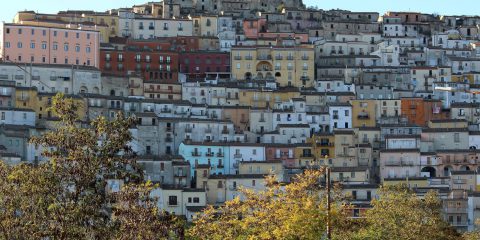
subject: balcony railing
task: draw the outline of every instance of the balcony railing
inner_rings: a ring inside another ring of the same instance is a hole
[[[40,76],[32,76],[31,79],[34,80],[40,80]]]
[[[310,79],[310,77],[306,76],[301,76],[300,80],[301,79],[303,81],[309,81]]]
[[[242,158],[242,154],[234,154],[234,158]]]
[[[369,115],[358,115],[357,118],[362,120],[366,120],[370,119]]]
[[[294,60],[294,57],[292,56],[287,56],[287,60]]]
[[[302,60],[309,60],[309,56],[302,56]]]
[[[283,56],[279,55],[278,55],[274,57],[276,58],[274,59],[279,60],[283,60]]]
[[[165,142],[171,142],[174,140],[170,137],[166,137],[165,140]]]
[[[214,153],[212,152],[207,152],[205,155],[208,157],[213,157],[214,155]]]
[[[275,70],[281,70],[281,66],[275,66]]]
[[[217,152],[216,156],[217,154],[217,157],[223,157],[224,156],[223,152]]]
[[[23,80],[24,79],[24,75],[15,75],[15,79],[18,80]]]
[[[339,119],[339,116],[337,115],[333,115],[333,119]]]
[[[197,156],[197,157],[201,156],[199,152],[194,152],[196,151],[192,152],[192,156]]]
[[[234,60],[240,60],[243,58],[240,56],[234,56]]]
[[[272,58],[272,56],[270,55],[259,55],[258,57],[257,55],[257,60],[271,60]]]
[[[9,79],[9,76],[6,74],[0,74],[0,79]]]
[[[221,133],[224,134],[229,134],[230,131],[227,129],[223,129]]]
[[[192,132],[192,128],[185,128],[185,132],[187,133],[191,133]]]

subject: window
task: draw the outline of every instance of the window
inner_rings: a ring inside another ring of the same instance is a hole
[[[459,143],[460,142],[460,138],[459,133],[454,133],[454,141],[455,143]]]
[[[86,47],[86,52],[89,53],[91,52],[91,48],[90,47]]]
[[[57,35],[57,31],[54,31],[53,34],[55,38]]]
[[[31,42],[30,47],[31,49],[35,49],[35,42]]]
[[[255,186],[256,185],[256,181],[254,180],[252,180],[252,186]]]
[[[47,43],[46,42],[42,42],[41,48],[43,49],[47,49]]]
[[[65,34],[65,38],[68,38],[68,32],[65,32],[64,36]]]
[[[22,48],[23,46],[22,42],[18,42],[17,44],[17,48]]]
[[[194,197],[193,199],[193,203],[199,203],[199,197]]]
[[[177,196],[169,196],[169,200],[168,203],[170,206],[174,206],[178,205],[177,200]]]
[[[5,48],[10,48],[10,42],[5,42]]]
[[[5,120],[5,112],[2,112],[1,115],[1,120]]]
[[[349,116],[349,110],[345,110],[344,113],[345,116]]]
[[[58,49],[58,45],[55,41],[53,44],[53,48],[52,46],[53,50],[57,50]]]
[[[64,44],[64,51],[68,51],[69,49],[69,45],[68,44]]]
[[[77,44],[75,47],[75,51],[78,52],[80,52],[80,46]]]

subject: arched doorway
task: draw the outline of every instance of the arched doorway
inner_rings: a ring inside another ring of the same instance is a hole
[[[258,71],[257,76],[256,78],[260,80],[263,79],[263,75],[260,71],[259,73]]]
[[[444,171],[443,175],[446,177],[451,175],[450,174],[453,169],[451,166],[446,166],[444,167]]]
[[[110,96],[115,96],[115,90],[112,89],[110,92]]]
[[[421,169],[422,175],[423,176],[425,176],[431,178],[436,177],[436,169],[430,166],[426,166]]]
[[[80,88],[80,93],[88,93],[88,91],[87,87],[83,86],[81,87]]]
[[[250,72],[246,72],[245,75],[245,79],[247,80],[251,80],[252,76],[252,73]]]

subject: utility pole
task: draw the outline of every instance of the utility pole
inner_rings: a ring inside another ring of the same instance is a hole
[[[327,230],[326,228],[327,234],[327,239],[330,240],[331,240],[331,221],[330,217],[331,205],[330,188],[331,190],[330,181],[330,172],[331,170],[329,166],[327,166],[326,169],[326,182],[327,200]]]

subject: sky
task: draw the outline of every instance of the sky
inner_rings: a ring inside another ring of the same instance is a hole
[[[449,0],[303,0],[309,6],[315,5],[322,9],[334,9],[339,8],[354,11],[373,11],[383,13],[389,10],[398,11],[419,11],[419,12],[455,15],[480,15],[480,8],[477,0],[459,0],[455,1]],[[18,0],[10,2],[7,0],[2,0],[2,5],[0,8],[0,21],[11,22],[17,11],[28,10],[32,10],[41,13],[55,13],[61,10],[87,10],[104,11],[111,8],[128,7],[137,4],[142,4],[150,0]]]

